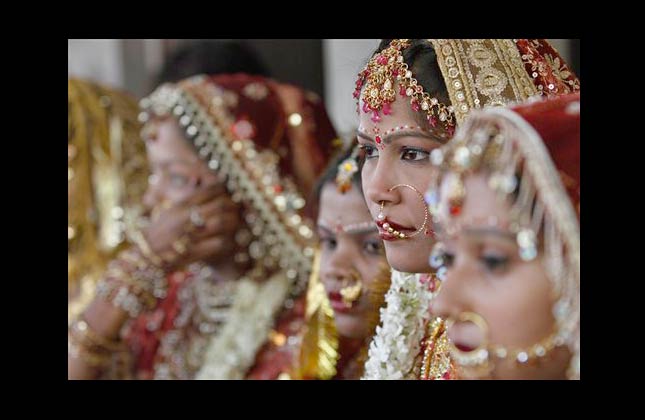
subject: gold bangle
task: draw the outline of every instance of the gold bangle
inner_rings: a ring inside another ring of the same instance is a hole
[[[72,339],[68,338],[68,355],[73,358],[82,360],[85,363],[93,367],[101,368],[109,365],[111,360],[112,356],[111,354],[102,354],[94,352],[72,342]]]
[[[82,315],[72,324],[71,329],[72,337],[76,340],[78,340],[83,347],[95,347],[102,351],[109,352],[113,352],[126,349],[124,343],[120,340],[113,340],[102,337],[91,328]],[[77,336],[77,335],[80,335],[80,341]]]
[[[74,358],[82,360],[85,363],[93,367],[104,367],[111,362],[113,353],[122,352],[127,350],[125,344],[117,340],[109,340],[94,332],[81,315],[70,327],[68,331],[68,355]]]
[[[130,313],[131,316],[135,316],[130,310],[120,304],[120,300],[116,297],[124,293],[120,289],[125,289],[127,295],[133,295],[140,304],[149,310],[154,308],[157,303],[157,299],[154,295],[154,293],[146,288],[146,280],[140,280],[138,277],[139,273],[136,273],[111,281],[114,285],[110,290],[110,294],[106,294],[106,300],[116,306]]]
[[[156,306],[157,300],[152,293],[143,287],[140,280],[130,277],[126,280],[123,283],[129,291],[130,293],[134,294],[139,302],[143,304],[146,308],[151,309]]]

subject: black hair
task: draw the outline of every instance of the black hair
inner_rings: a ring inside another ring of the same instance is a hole
[[[329,183],[335,184],[340,164],[345,160],[351,157],[354,150],[354,148],[350,146],[340,153],[336,158],[332,160],[318,180],[313,190],[313,199],[311,200],[314,204],[314,214],[317,215],[319,208],[322,189]],[[360,169],[354,173],[351,179],[352,188],[356,188],[362,196],[362,184],[361,171]],[[358,157],[357,159],[357,165],[358,163]]]
[[[197,74],[206,74],[210,75],[223,74],[246,73],[252,75],[270,77],[267,67],[250,47],[238,41],[204,40],[200,40],[185,44],[173,52],[160,71],[156,79],[155,87],[167,82],[175,82]]]

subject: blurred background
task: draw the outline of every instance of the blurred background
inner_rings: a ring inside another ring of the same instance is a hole
[[[124,89],[140,97],[152,91],[160,81],[186,77],[179,71],[179,67],[192,68],[203,66],[216,66],[204,52],[209,51],[209,45],[237,42],[256,55],[266,73],[277,80],[297,84],[317,93],[324,99],[330,116],[340,134],[355,129],[355,103],[352,96],[356,76],[379,43],[378,39],[265,39],[221,40],[174,39],[69,39],[68,44],[68,76],[82,77]],[[575,71],[580,77],[580,39],[548,39]],[[195,51],[202,51],[202,56],[194,57]],[[188,53],[192,46],[193,56]]]

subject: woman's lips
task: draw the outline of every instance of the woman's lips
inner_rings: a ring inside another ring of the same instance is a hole
[[[460,350],[464,352],[471,352],[477,350],[481,342],[481,337],[479,331],[469,331],[461,325],[456,325],[453,330],[448,330],[448,337],[455,347]]]
[[[476,349],[476,347],[472,347],[468,345],[460,343],[454,343],[455,347],[464,352],[471,352]]]
[[[411,233],[416,231],[416,229],[403,226],[391,221],[387,219],[381,220],[375,220],[379,230],[379,236],[384,240],[391,241],[401,239],[400,237],[388,232],[388,227],[401,233],[409,232]]]
[[[328,295],[332,309],[337,312],[345,313],[351,311],[354,305],[357,301],[351,303],[348,307],[343,300],[342,295],[338,292],[330,292]]]

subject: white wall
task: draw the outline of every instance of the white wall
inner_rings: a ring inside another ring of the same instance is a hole
[[[358,72],[363,68],[371,54],[377,47],[380,41],[379,39],[325,39],[323,43],[323,55],[325,92],[326,106],[331,119],[340,135],[347,134],[351,131],[356,129],[356,105],[352,95]]]
[[[68,39],[68,75],[88,79],[105,84],[112,87],[124,89],[136,95],[141,96],[148,93],[150,76],[156,72],[163,62],[163,39]]]
[[[571,59],[570,42],[569,44],[570,39],[548,39],[549,43],[557,50],[567,63],[571,63]]]
[[[68,39],[68,76],[75,76],[109,84],[116,87],[124,87],[123,82],[123,77],[122,40],[114,39],[96,39],[92,40],[74,39]]]

